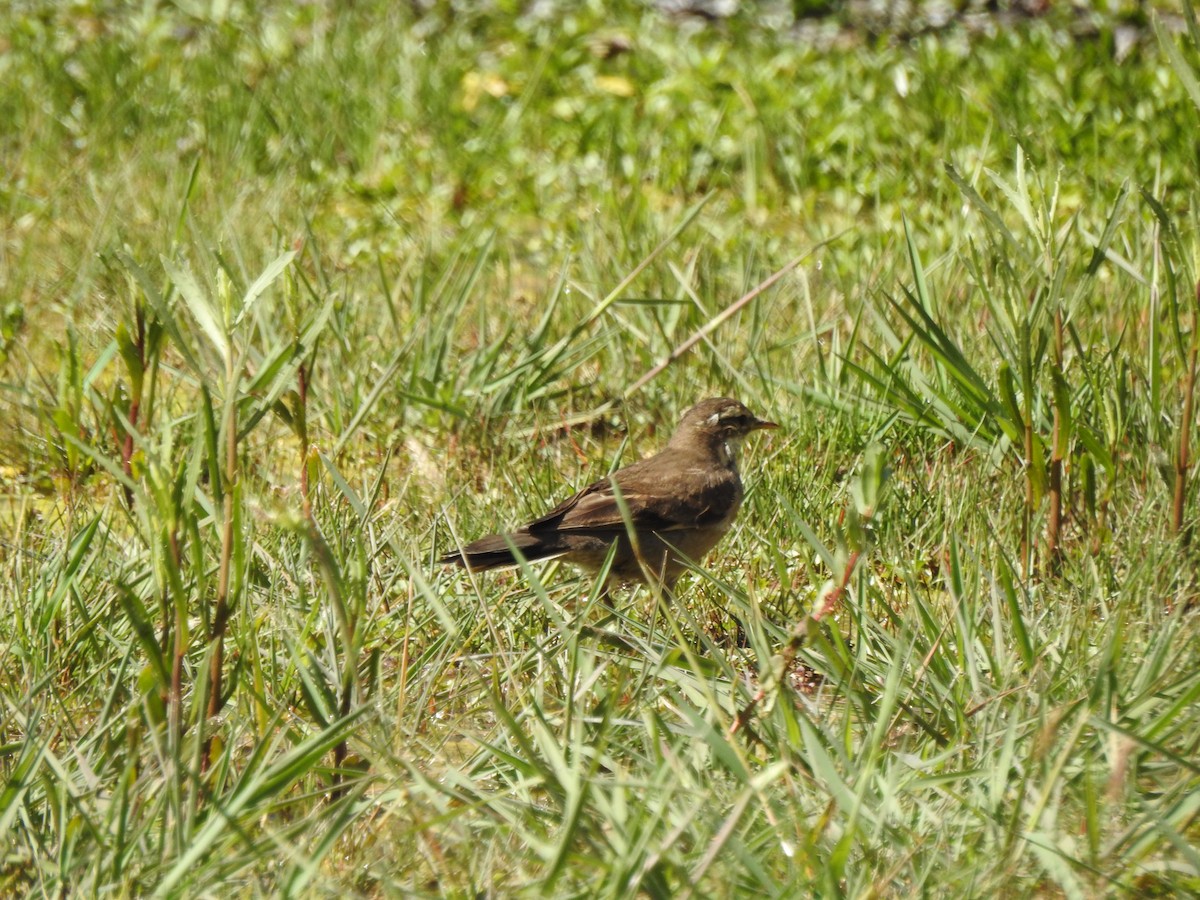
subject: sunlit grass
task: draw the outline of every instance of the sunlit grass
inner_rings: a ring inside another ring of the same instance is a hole
[[[666,18],[641,5],[560,9],[552,17],[317,3],[210,14],[19,3],[4,15],[0,103],[0,303],[0,772],[1,886],[14,893],[478,895],[1179,895],[1200,890],[1195,519],[1191,401],[1197,341],[1193,43],[1152,29],[1118,66],[1107,34],[1076,40],[1052,20],[986,39],[955,29],[897,44],[858,38],[819,49],[745,15],[717,26]],[[733,394],[785,427],[745,449],[746,504],[734,530],[670,606],[639,590],[605,608],[590,583],[556,564],[480,576],[436,567],[440,550],[536,513],[616,466],[660,447],[683,408],[716,394]],[[721,313],[803,253],[802,265],[726,319]],[[656,371],[698,332],[697,346]]]

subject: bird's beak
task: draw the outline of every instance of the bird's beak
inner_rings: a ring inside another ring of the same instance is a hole
[[[770,421],[758,419],[751,430],[765,430],[776,429],[780,427],[778,424]]]

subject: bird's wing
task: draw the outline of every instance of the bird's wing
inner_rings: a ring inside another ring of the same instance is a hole
[[[662,532],[713,525],[726,517],[737,496],[737,484],[732,478],[706,483],[701,491],[683,489],[667,494],[662,493],[659,484],[652,480],[644,487],[638,483],[644,480],[622,477],[624,471],[594,483],[521,529],[534,533],[549,531],[580,533],[622,531],[627,527],[612,482],[616,479],[632,525],[640,529]]]

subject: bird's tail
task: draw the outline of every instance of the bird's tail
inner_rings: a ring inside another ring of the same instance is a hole
[[[446,553],[438,561],[443,564],[456,564],[474,571],[481,571],[517,565],[517,559],[513,552],[514,546],[527,561],[551,558],[564,553],[565,549],[527,533],[516,532],[490,535],[469,543],[460,549]]]

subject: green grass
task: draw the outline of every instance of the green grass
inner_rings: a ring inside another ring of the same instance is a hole
[[[1110,21],[1084,39],[1053,18],[979,37],[955,29],[896,42],[857,34],[818,48],[744,13],[716,26],[663,18],[641,4],[565,4],[540,20],[531,7],[312,3],[269,7],[16,2],[0,15],[0,466],[0,890],[33,895],[866,896],[1177,896],[1200,892],[1195,443],[1198,49],[1187,29],[1151,28],[1119,65]],[[658,448],[687,405],[731,393],[785,427],[750,443],[742,463],[750,495],[733,532],[669,605],[634,590],[610,614],[585,580],[553,564],[478,577],[434,565],[444,548],[530,516],[619,464]],[[719,314],[801,254],[802,264],[725,321]],[[706,338],[639,388],[629,388],[706,325]]]

